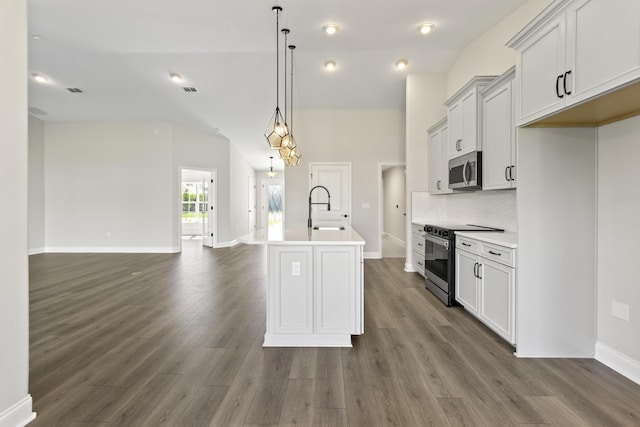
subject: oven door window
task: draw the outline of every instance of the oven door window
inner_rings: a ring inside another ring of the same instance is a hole
[[[447,248],[440,244],[427,239],[425,241],[425,269],[434,274],[445,282],[449,279],[447,276],[448,272],[449,252]]]

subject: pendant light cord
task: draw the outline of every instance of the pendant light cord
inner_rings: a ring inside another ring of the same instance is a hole
[[[284,35],[284,51],[285,55],[284,62],[284,120],[286,124],[287,122],[287,56],[286,52],[287,44],[287,36],[289,32],[289,30],[283,27],[282,32]]]
[[[276,109],[279,110],[279,14],[282,9],[278,6],[274,6],[273,9],[276,14]]]
[[[292,135],[293,133],[293,81],[293,74],[294,62],[293,53],[296,46],[294,45],[290,45],[288,46],[291,52],[291,61],[290,70],[291,74],[290,83],[291,88],[290,91],[290,98],[291,96],[290,107],[291,111],[290,112],[290,117],[289,130]]]

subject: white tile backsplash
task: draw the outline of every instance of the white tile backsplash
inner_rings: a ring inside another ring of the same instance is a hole
[[[432,195],[427,192],[412,192],[412,221],[429,222],[450,222],[490,226],[504,229],[508,231],[517,232],[516,190],[494,190],[490,191],[479,191],[468,193],[457,193],[445,195]]]

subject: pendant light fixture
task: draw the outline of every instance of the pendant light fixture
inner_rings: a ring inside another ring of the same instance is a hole
[[[291,30],[284,28],[280,31],[284,34],[284,115],[285,123],[289,132],[282,140],[280,148],[278,149],[280,157],[284,159],[284,158],[288,157],[291,150],[295,145],[295,143],[293,139],[290,125],[290,121],[287,120],[288,116],[287,101],[288,101],[287,92],[287,51],[286,53],[287,45],[287,36]]]
[[[293,134],[293,73],[294,63],[293,54],[296,47],[295,45],[290,45],[288,46],[291,56],[291,76],[290,81],[291,87],[290,92],[291,96],[290,109],[290,118],[289,122],[290,130],[289,139],[290,143],[284,150],[280,150],[280,154],[287,166],[297,166],[299,163],[302,155],[295,141]]]
[[[273,171],[273,156],[270,156],[270,169],[267,173],[267,174],[269,177],[270,178],[274,178],[277,174],[277,172]]]
[[[279,15],[282,10],[281,6],[273,6],[272,10],[276,15],[276,108],[274,113],[264,134],[271,149],[281,149],[283,140],[289,133],[289,132],[286,122],[279,109],[279,29]]]

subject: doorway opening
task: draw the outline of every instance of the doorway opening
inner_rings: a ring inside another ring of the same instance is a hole
[[[181,168],[180,202],[180,230],[181,240],[200,240],[203,246],[212,247],[217,240],[216,225],[216,171],[212,170],[189,169]]]
[[[380,163],[379,166],[379,231],[378,235],[379,241],[379,246],[382,258],[406,258],[406,232],[407,228],[406,203],[406,171],[405,164],[401,163]]]

